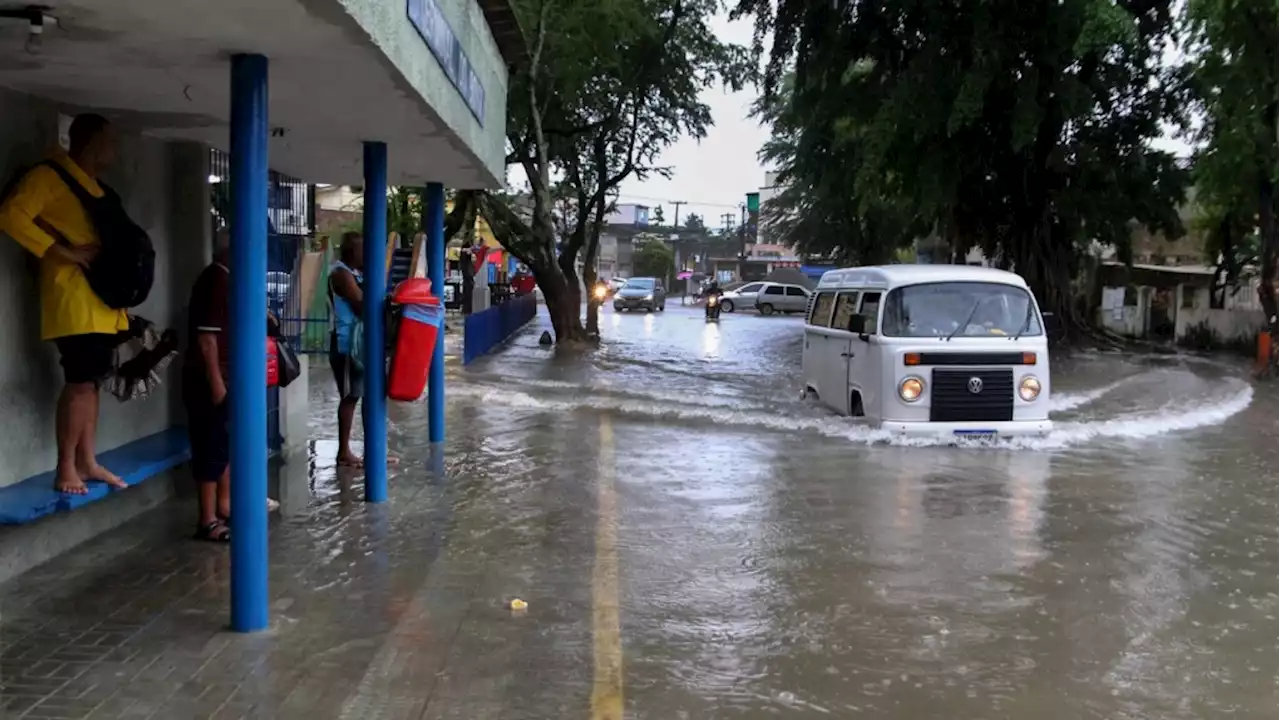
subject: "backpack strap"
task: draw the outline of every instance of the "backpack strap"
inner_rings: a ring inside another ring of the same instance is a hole
[[[94,198],[83,185],[66,170],[61,163],[51,159],[46,159],[39,164],[52,168],[63,182],[64,182],[77,198],[87,212],[94,201],[100,198]]]

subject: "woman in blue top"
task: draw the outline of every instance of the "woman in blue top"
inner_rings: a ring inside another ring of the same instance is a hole
[[[350,449],[350,439],[356,406],[360,402],[363,388],[363,366],[361,360],[353,355],[353,335],[361,331],[359,321],[362,311],[363,236],[357,232],[345,232],[342,237],[340,257],[330,268],[328,286],[332,323],[329,359],[337,383],[340,399],[338,413],[339,445],[337,461],[341,466],[362,467],[363,460]]]

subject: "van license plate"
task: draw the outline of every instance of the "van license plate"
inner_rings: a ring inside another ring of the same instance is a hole
[[[993,430],[976,429],[974,430],[954,430],[954,435],[959,436],[988,436],[988,437],[997,435],[997,431]]]

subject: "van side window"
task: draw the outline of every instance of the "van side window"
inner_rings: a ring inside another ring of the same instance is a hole
[[[817,294],[812,304],[808,320],[808,324],[820,327],[831,327],[831,316],[835,298],[835,293],[831,292],[822,292]]]
[[[847,330],[849,326],[849,319],[854,315],[857,304],[859,291],[849,291],[840,293],[835,304],[835,312],[832,327],[841,330]]]
[[[786,294],[790,296],[805,296],[806,294],[802,288],[794,286],[786,286]]]
[[[765,288],[764,294],[769,295],[783,295],[784,291],[783,287],[779,285],[773,285]]]
[[[861,306],[858,313],[868,319],[867,327],[869,333],[875,333],[881,298],[881,292],[864,292],[862,295]]]

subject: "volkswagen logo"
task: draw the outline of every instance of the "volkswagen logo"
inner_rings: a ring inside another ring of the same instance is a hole
[[[981,378],[976,376],[969,378],[967,385],[968,391],[972,394],[979,394],[983,391],[984,384]]]

